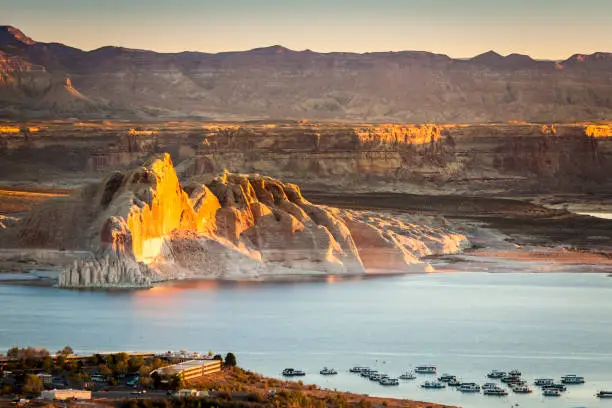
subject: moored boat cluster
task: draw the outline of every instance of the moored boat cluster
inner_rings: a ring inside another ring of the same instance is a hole
[[[534,391],[522,377],[522,373],[518,369],[507,371],[493,370],[485,376],[490,379],[498,381],[502,384],[494,382],[488,382],[482,385],[472,382],[462,382],[455,375],[444,373],[435,380],[429,380],[422,383],[420,388],[429,389],[444,389],[450,386],[463,393],[481,393],[488,396],[508,396],[509,390],[517,394],[528,394]],[[417,378],[416,374],[427,375],[437,374],[437,366],[426,365],[415,367],[414,371],[405,371],[397,379],[367,366],[355,366],[349,369],[350,373],[358,374],[362,377],[386,386],[396,386],[400,384],[400,380],[413,380]],[[558,382],[551,378],[536,378],[532,385],[540,387],[543,397],[559,397],[566,391],[568,385],[580,385],[585,383],[584,377],[573,374],[569,374],[561,377]],[[288,377],[305,375],[305,371],[288,368],[282,371],[282,375]],[[339,374],[335,369],[324,367],[319,373],[325,376]],[[600,398],[612,398],[612,391],[600,391],[595,395]]]

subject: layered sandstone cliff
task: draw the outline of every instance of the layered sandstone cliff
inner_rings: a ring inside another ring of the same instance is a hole
[[[0,179],[18,182],[82,183],[80,179],[97,179],[112,170],[128,171],[152,155],[162,151],[170,153],[180,179],[200,178],[207,183],[212,175],[228,170],[237,173],[259,173],[298,184],[306,190],[324,190],[332,188],[354,191],[394,191],[435,193],[506,194],[511,190],[532,193],[575,193],[610,190],[612,178],[612,139],[609,124],[537,124],[523,123],[468,125],[388,125],[288,122],[277,123],[238,123],[230,124],[187,122],[171,122],[151,124],[133,131],[134,124],[113,122],[43,123],[34,122],[27,125],[39,130],[25,132],[17,122],[0,128]]]
[[[296,185],[286,184],[266,176],[225,173],[211,178],[207,184],[191,181],[180,184],[169,156],[164,154],[154,157],[135,170],[110,175],[101,183],[88,186],[70,197],[51,200],[36,209],[15,227],[20,246],[36,248],[53,248],[88,251],[91,255],[74,261],[60,277],[59,285],[69,287],[106,286],[147,286],[159,280],[194,278],[213,279],[263,279],[292,275],[360,275],[368,273],[425,271],[427,266],[419,260],[425,255],[460,251],[468,243],[466,238],[435,221],[421,218],[415,222],[372,213],[342,210],[315,205],[305,199]]]

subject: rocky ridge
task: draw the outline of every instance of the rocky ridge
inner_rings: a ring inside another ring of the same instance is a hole
[[[194,117],[221,120],[292,118],[296,119],[393,122],[478,123],[509,120],[548,121],[605,120],[612,114],[612,80],[609,75],[612,59],[610,53],[577,54],[564,61],[537,61],[525,55],[514,54],[503,56],[491,51],[467,60],[449,58],[445,55],[416,51],[361,53],[294,51],[278,46],[239,52],[209,53],[187,52],[167,54],[119,47],[104,47],[88,52],[62,44],[37,42],[12,26],[0,26],[0,116],[11,118],[35,117],[124,118],[179,118]],[[77,90],[96,104],[85,105],[37,104],[51,84],[66,76],[70,76]]]
[[[469,244],[465,236],[452,230],[444,220],[428,217],[399,218],[368,212],[336,209],[312,204],[304,198],[296,185],[286,184],[266,176],[225,173],[212,177],[207,184],[193,181],[179,182],[168,154],[156,155],[135,170],[113,173],[100,183],[87,186],[70,197],[46,201],[13,227],[6,230],[14,239],[4,236],[5,241],[27,248],[52,248],[90,253],[66,266],[58,281],[62,287],[148,286],[157,281],[193,278],[243,280],[280,278],[290,275],[329,275],[352,276],[381,272],[398,273],[428,271],[428,266],[419,259],[426,255],[457,252]]]

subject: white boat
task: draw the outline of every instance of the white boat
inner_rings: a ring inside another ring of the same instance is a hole
[[[612,398],[612,391],[600,391],[595,395],[599,398]]]
[[[513,384],[516,383],[521,382],[521,377],[517,376],[503,376],[505,377],[501,378],[501,382],[509,384]]]
[[[518,385],[520,386],[516,386],[512,387],[513,392],[521,394],[525,394],[533,392],[532,391],[532,390],[529,386],[525,385]]]
[[[351,368],[348,370],[352,373],[360,373],[364,371],[364,370],[368,370],[370,368],[358,366],[355,366]]]
[[[552,396],[557,397],[561,396],[561,392],[557,389],[551,388],[546,388],[548,389],[544,389],[543,394],[545,396]]]
[[[549,378],[539,378],[534,381],[534,385],[539,386],[548,386],[554,384],[554,380]]]
[[[301,370],[296,370],[292,368],[287,368],[283,370],[282,375],[285,376],[291,377],[292,376],[305,376],[305,372]]]
[[[507,390],[504,389],[499,387],[495,387],[497,388],[485,389],[483,392],[484,395],[497,396],[507,396],[508,394]]]
[[[438,369],[434,366],[417,366],[414,371],[417,373],[422,374],[436,374],[437,370]]]
[[[421,386],[422,388],[431,389],[441,389],[446,388],[446,385],[438,381],[425,381]]]
[[[324,367],[320,372],[321,375],[337,375],[338,373],[335,369],[331,368]]]
[[[485,383],[484,385],[483,383],[482,389],[484,390],[488,389],[492,389],[499,388],[499,386],[497,384],[493,383]]]
[[[508,372],[508,374],[509,376],[520,377],[522,374],[519,370],[515,369]]]
[[[406,373],[402,373],[399,377],[399,379],[406,380],[411,380],[416,379],[416,375],[412,372],[404,372]]]
[[[399,385],[399,380],[395,378],[381,378],[379,382],[381,385],[388,386],[395,386]]]
[[[369,379],[372,381],[380,381],[382,377],[381,374],[376,373],[369,375]]]
[[[458,390],[462,392],[475,393],[480,392],[481,389],[480,386],[474,383],[462,383],[458,388]]]
[[[487,374],[487,377],[493,379],[498,379],[502,378],[506,376],[506,372],[497,370],[493,370]]]
[[[563,384],[553,384],[546,386],[542,387],[543,390],[550,389],[555,389],[561,392],[563,392],[567,390],[567,387]]]
[[[568,375],[561,377],[561,383],[566,384],[582,384],[586,383],[584,377],[575,375],[571,374],[573,375]]]

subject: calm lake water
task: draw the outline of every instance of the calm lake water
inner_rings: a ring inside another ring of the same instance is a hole
[[[135,291],[72,291],[41,287],[0,286],[0,349],[5,350],[14,345],[34,345],[56,350],[68,344],[78,352],[127,350],[158,351],[185,349],[195,351],[235,352],[242,366],[276,378],[285,366],[307,370],[303,382],[374,395],[401,397],[471,407],[509,407],[517,402],[522,407],[612,407],[612,400],[599,400],[593,396],[600,389],[612,389],[612,278],[594,274],[515,274],[457,273],[421,275],[361,280],[266,284],[235,284],[197,283]],[[462,394],[456,390],[427,391],[419,388],[425,377],[386,388],[347,372],[352,365],[369,365],[394,376],[418,364],[432,364],[467,381],[486,382],[485,374],[492,369],[520,369],[530,381],[537,377],[559,377],[570,372],[585,376],[588,384],[570,387],[561,399],[543,398],[537,390],[531,395],[512,395],[502,398]],[[335,367],[341,374],[332,378],[319,376],[318,371],[324,366]]]

